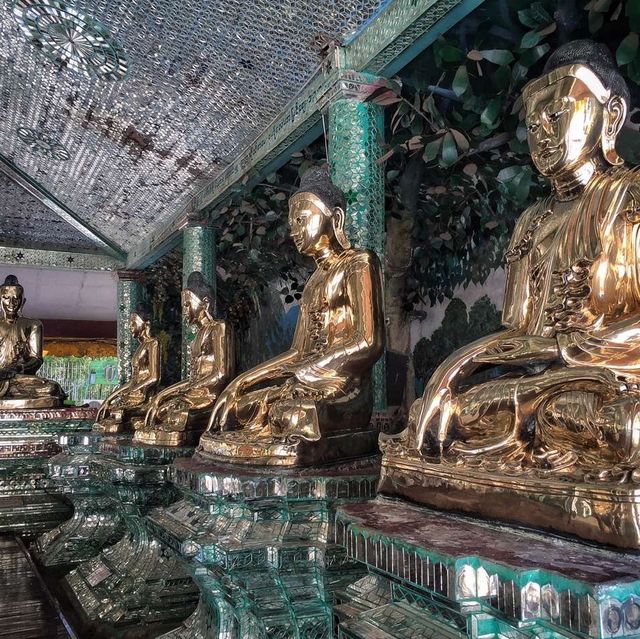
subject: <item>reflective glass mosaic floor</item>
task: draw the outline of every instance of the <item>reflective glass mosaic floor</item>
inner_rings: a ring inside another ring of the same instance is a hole
[[[14,536],[0,536],[0,638],[5,639],[66,639],[70,637],[53,607],[49,602],[41,585],[28,559],[24,548]]]

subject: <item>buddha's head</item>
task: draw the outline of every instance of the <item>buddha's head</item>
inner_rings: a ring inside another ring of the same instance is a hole
[[[195,271],[188,276],[187,285],[182,291],[182,302],[183,316],[190,325],[196,324],[204,313],[208,314],[212,306],[214,299],[214,294],[212,288],[208,285],[201,272]]]
[[[349,248],[350,244],[345,234],[345,195],[331,180],[326,166],[310,168],[302,177],[299,189],[289,200],[289,221],[294,242],[299,252],[314,257],[323,254],[328,249],[344,250]]]
[[[549,178],[572,172],[591,160],[603,159],[613,166],[623,163],[615,148],[616,139],[625,121],[629,103],[629,89],[618,71],[612,55],[605,45],[588,40],[577,40],[561,46],[548,58],[543,76],[527,84],[523,91],[529,145],[533,162],[541,173]]]
[[[7,275],[4,282],[0,288],[0,303],[5,318],[9,320],[13,320],[18,317],[20,311],[26,301],[23,288],[19,283],[18,278],[14,275]]]
[[[134,338],[138,339],[140,342],[146,336],[150,336],[151,324],[151,318],[149,313],[142,305],[138,305],[135,310],[130,314],[129,325],[129,329]]]

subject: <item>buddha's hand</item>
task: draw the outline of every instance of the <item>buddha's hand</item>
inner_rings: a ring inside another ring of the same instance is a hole
[[[152,426],[155,421],[158,408],[157,396],[151,403],[145,417],[145,426],[148,428]]]
[[[221,394],[215,404],[210,416],[209,422],[207,430],[210,431],[215,432],[224,430],[225,425],[228,419],[229,411],[229,401],[230,397],[229,390],[229,385]]]
[[[550,362],[560,359],[560,351],[556,339],[538,336],[526,336],[512,337],[497,341],[489,345],[484,353],[479,354],[474,357],[474,361],[478,363],[496,364],[507,363],[529,363]]]

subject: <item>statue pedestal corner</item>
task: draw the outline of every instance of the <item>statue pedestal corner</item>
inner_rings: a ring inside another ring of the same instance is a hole
[[[340,506],[336,521],[336,541],[344,547],[349,558],[362,562],[369,570],[369,575],[341,592],[344,603],[336,608],[339,624],[339,638],[348,639],[395,636],[394,628],[405,627],[408,636],[431,636],[474,639],[478,637],[566,638],[585,637],[600,639],[615,637],[638,637],[640,630],[640,557],[636,554],[592,546],[531,531],[515,529],[379,497],[372,502]]]

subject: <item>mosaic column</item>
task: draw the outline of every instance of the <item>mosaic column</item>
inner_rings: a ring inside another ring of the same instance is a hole
[[[347,205],[347,235],[355,247],[375,250],[384,266],[384,236],[385,224],[384,201],[384,165],[377,160],[384,154],[381,148],[384,134],[384,110],[382,106],[366,101],[366,97],[385,82],[370,75],[344,72],[338,83],[337,91],[328,104],[328,136],[329,154],[332,176],[336,184],[345,192]],[[386,383],[384,355],[374,367],[375,410],[386,409]]]
[[[119,380],[121,384],[130,380],[131,374],[131,364],[132,356],[137,347],[138,343],[131,334],[129,328],[129,322],[130,316],[142,299],[142,272],[134,270],[121,270],[117,272],[118,278],[117,290],[118,302],[117,331],[117,343]]]
[[[195,271],[201,272],[205,280],[212,288],[215,295],[216,283],[215,272],[216,268],[215,253],[216,246],[214,229],[205,220],[190,221],[183,231],[183,289],[186,285],[189,275]],[[189,373],[191,344],[196,334],[183,317],[182,324],[182,378],[185,379]]]

